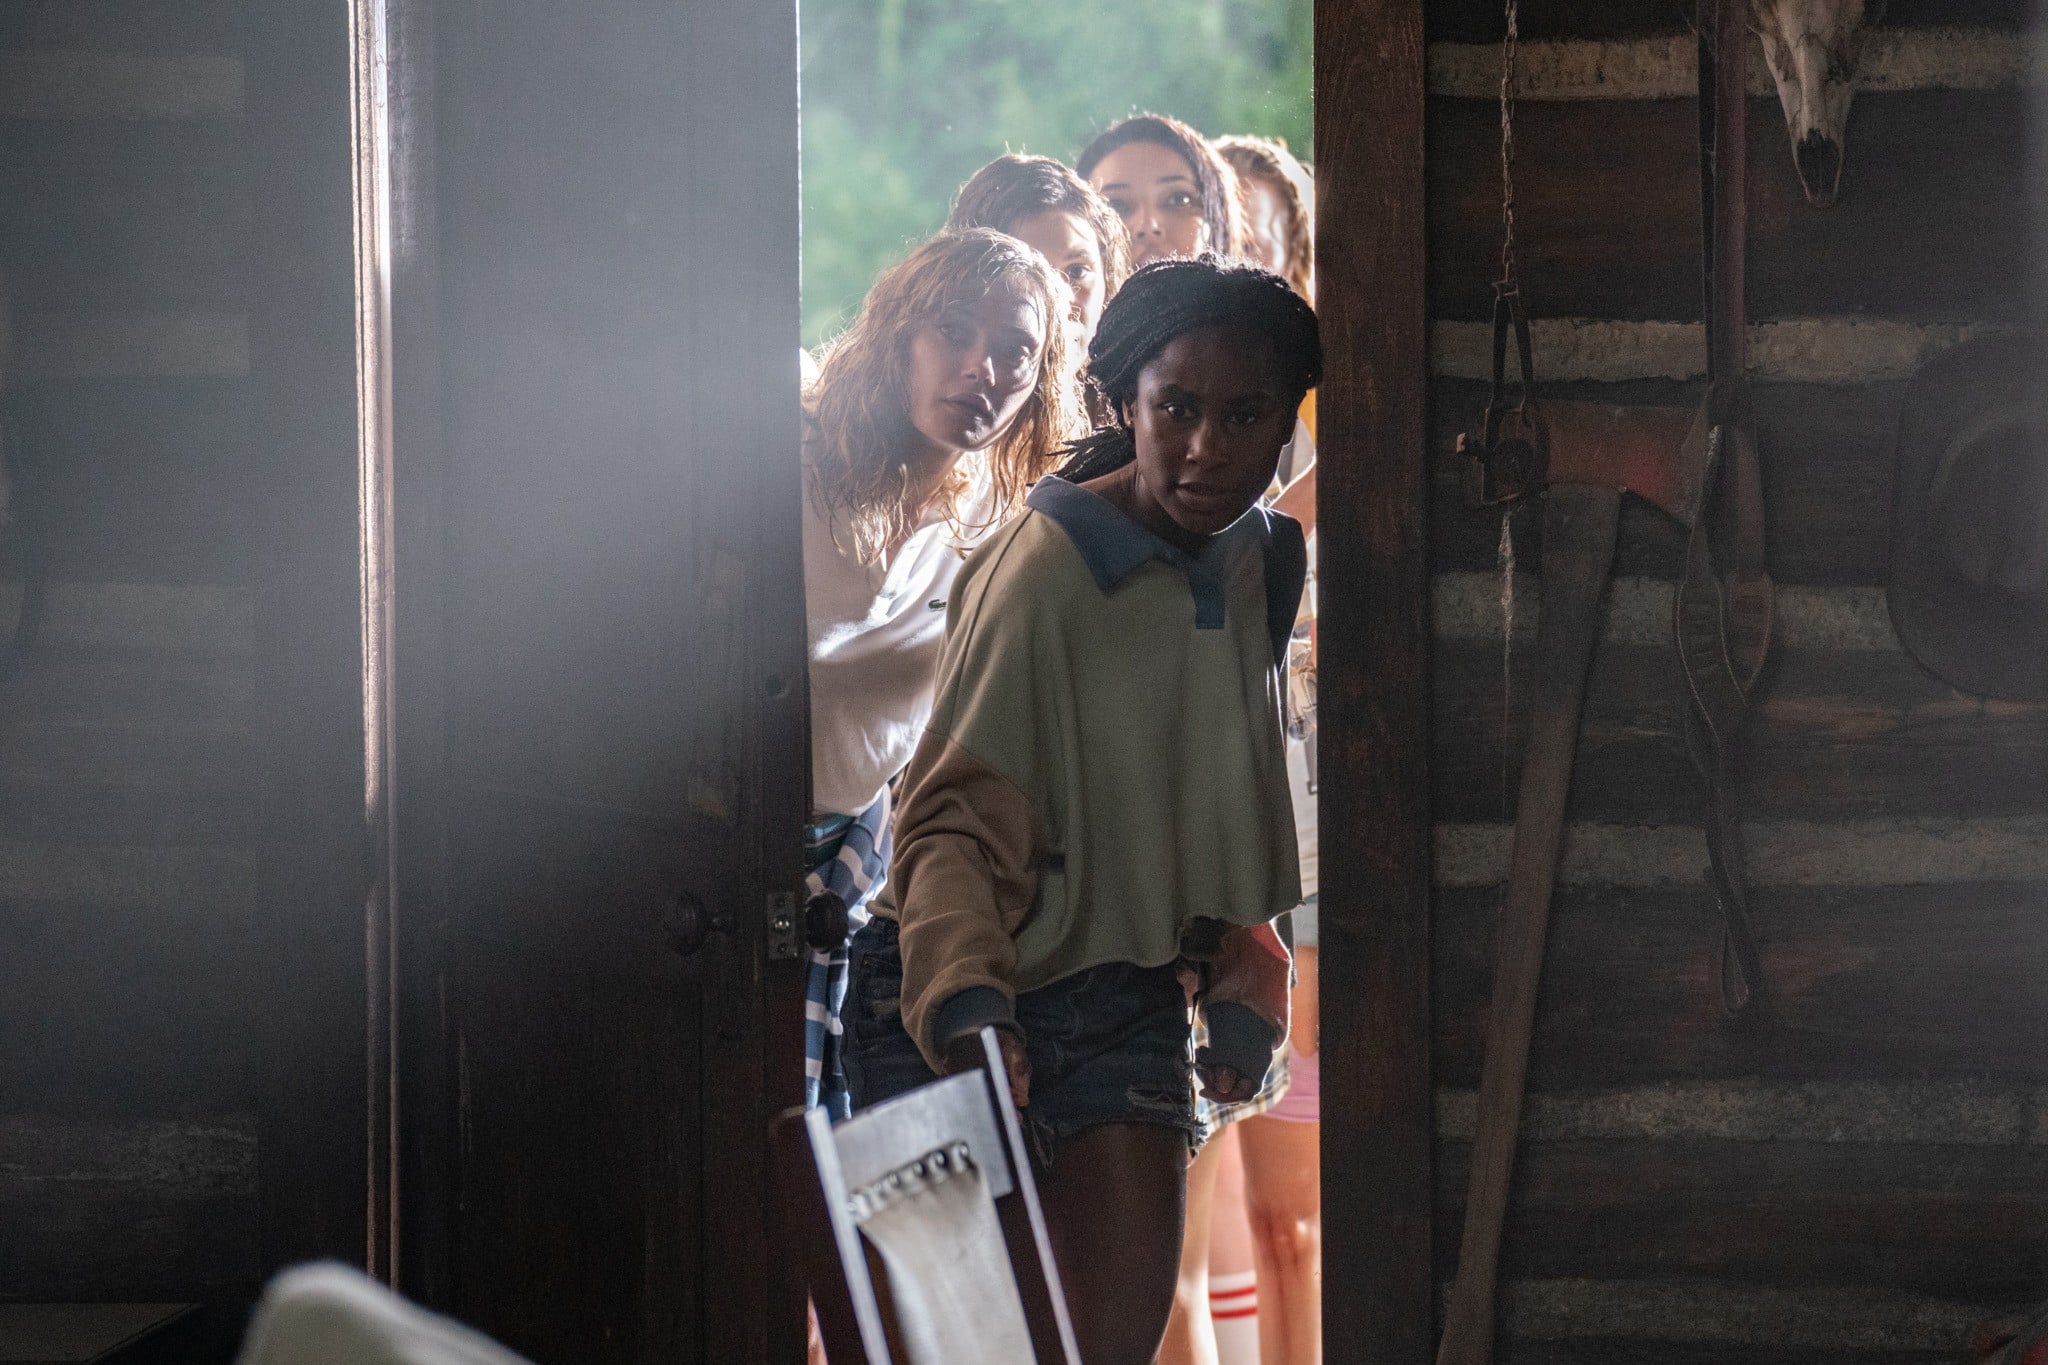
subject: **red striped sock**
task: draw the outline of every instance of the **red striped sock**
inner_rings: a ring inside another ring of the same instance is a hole
[[[1257,1324],[1258,1296],[1255,1271],[1247,1271],[1232,1274],[1212,1276],[1210,1282],[1210,1311],[1215,1331],[1219,1363],[1223,1365],[1259,1365]]]

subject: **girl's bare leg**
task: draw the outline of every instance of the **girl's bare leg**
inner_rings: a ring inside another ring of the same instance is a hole
[[[1319,1123],[1288,1122],[1259,1115],[1238,1124],[1259,1279],[1261,1365],[1321,1365],[1321,1248]],[[1302,946],[1295,955],[1296,977],[1291,1003],[1294,1050],[1313,1056],[1319,1045],[1319,952],[1315,946]]]
[[[1204,1145],[1188,1168],[1185,1224],[1172,1309],[1157,1365],[1217,1365],[1217,1350],[1208,1305],[1211,1220],[1221,1152],[1220,1141],[1214,1139]]]
[[[807,1326],[806,1359],[807,1365],[828,1365],[815,1310],[814,1303],[807,1301]]]
[[[1257,1360],[1257,1331],[1258,1291],[1254,1239],[1249,1220],[1239,1123],[1230,1125],[1211,1141],[1222,1148],[1209,1240],[1209,1314],[1215,1336],[1219,1365],[1246,1365]]]
[[[1158,1125],[1122,1123],[1086,1128],[1060,1144],[1050,1173],[1039,1182],[1051,1238],[1083,1360],[1089,1365],[1151,1365],[1160,1346],[1174,1298],[1186,1207],[1188,1164],[1185,1138],[1178,1131]]]
[[[1319,1123],[1289,1122],[1258,1116],[1237,1124],[1245,1158],[1247,1201],[1257,1262],[1260,1306],[1259,1322],[1262,1365],[1318,1365],[1321,1360],[1321,1248]]]

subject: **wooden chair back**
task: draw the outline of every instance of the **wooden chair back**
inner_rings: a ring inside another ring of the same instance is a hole
[[[943,1079],[832,1125],[821,1111],[790,1110],[777,1121],[774,1140],[783,1169],[785,1235],[806,1266],[827,1356],[836,1365],[1080,1365],[1017,1115],[1006,1085],[995,1031],[983,1030],[984,1070]]]

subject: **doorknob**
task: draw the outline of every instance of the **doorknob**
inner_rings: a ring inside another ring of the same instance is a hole
[[[843,898],[827,889],[810,897],[805,904],[803,922],[805,942],[814,949],[827,952],[838,948],[845,942],[849,926],[849,912]]]
[[[693,955],[701,949],[714,929],[720,927],[698,898],[686,891],[677,894],[665,907],[662,916],[662,930],[670,948],[680,956]]]

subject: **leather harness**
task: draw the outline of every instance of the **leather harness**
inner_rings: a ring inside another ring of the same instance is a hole
[[[1708,441],[1703,478],[1708,504],[1689,530],[1683,578],[1676,594],[1674,631],[1692,705],[1687,716],[1688,748],[1706,783],[1709,810],[1706,833],[1713,882],[1725,925],[1720,984],[1726,1009],[1737,1014],[1763,998],[1764,978],[1748,915],[1746,863],[1737,792],[1737,749],[1770,643],[1774,589],[1765,564],[1763,489],[1747,380],[1744,282],[1745,228],[1747,0],[1699,0],[1698,67],[1703,299],[1708,359],[1708,390],[1703,412]]]

